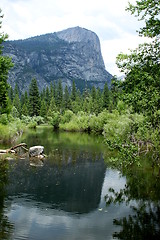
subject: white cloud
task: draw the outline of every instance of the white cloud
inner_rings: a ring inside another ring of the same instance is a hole
[[[33,36],[53,32],[62,30],[71,27],[78,26],[86,28],[95,32],[99,36],[101,44],[102,53],[107,70],[113,74],[117,74],[118,72],[115,66],[116,55],[121,51],[125,51],[135,45],[134,43],[138,43],[139,39],[135,30],[140,28],[140,23],[135,18],[125,11],[125,8],[128,4],[128,0],[114,0],[110,1],[104,0],[95,1],[91,0],[83,0],[79,1],[71,0],[64,1],[64,0],[22,0],[1,0],[1,7],[4,14],[3,24],[2,24],[4,32],[9,34],[10,39],[22,39]],[[130,1],[135,3],[135,0]]]

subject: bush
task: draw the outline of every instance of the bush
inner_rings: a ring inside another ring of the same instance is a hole
[[[61,123],[64,123],[62,124],[70,122],[72,118],[74,115],[74,113],[70,110],[66,110],[64,114],[61,118]]]
[[[32,117],[23,115],[21,117],[22,122],[27,125],[32,121]]]
[[[33,121],[37,122],[38,125],[42,124],[46,121],[44,121],[44,117],[40,116],[34,116],[33,119]]]
[[[60,113],[58,112],[52,112],[52,115],[50,119],[50,124],[55,128],[53,129],[58,129],[59,128],[60,118]]]
[[[35,129],[37,126],[37,122],[33,120],[29,122],[28,127],[28,128],[33,129]]]
[[[8,125],[4,125],[0,123],[0,140],[3,142],[10,142],[16,137],[20,136],[23,132],[25,130],[25,126],[24,125],[20,120],[21,119],[16,119],[16,120],[9,123]]]
[[[13,117],[14,118],[18,118],[19,117],[19,113],[15,106],[13,106],[11,110],[11,114]]]
[[[60,128],[67,131],[88,131],[89,129],[89,122],[90,116],[85,113],[81,111],[76,114],[78,115],[73,115],[70,122],[67,122],[63,124],[63,123],[60,124]]]
[[[7,125],[8,123],[8,119],[7,114],[4,114],[0,115],[0,123],[4,125]]]
[[[104,137],[110,140],[114,140],[115,141],[117,139],[121,139],[121,141],[126,140],[130,135],[132,123],[131,117],[130,119],[129,115],[116,115],[115,119],[114,117],[113,119],[114,113],[112,117],[108,119],[107,123],[104,125],[104,129],[103,133]]]

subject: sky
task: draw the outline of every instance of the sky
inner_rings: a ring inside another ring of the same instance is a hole
[[[47,33],[51,33],[63,30],[72,27],[80,26],[96,33],[100,39],[102,55],[104,60],[105,66],[107,71],[114,75],[120,76],[121,74],[115,63],[117,55],[122,52],[127,53],[129,49],[135,49],[139,43],[143,43],[144,39],[138,36],[137,30],[143,25],[139,20],[124,9],[128,6],[128,0],[82,0],[78,1],[74,0],[0,0],[0,7],[4,16],[2,23],[2,27],[1,31],[9,35],[9,40],[13,40],[22,39]],[[130,0],[131,3],[135,3],[135,0]]]

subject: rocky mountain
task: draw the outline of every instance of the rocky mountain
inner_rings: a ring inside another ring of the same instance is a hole
[[[71,28],[58,32],[38,36],[30,38],[24,40],[6,41],[3,48],[4,55],[9,55],[14,63],[14,67],[10,71],[8,82],[14,88],[16,81],[21,91],[27,90],[32,78],[36,78],[41,91],[43,87],[49,86],[51,82],[61,80],[63,87],[67,84],[70,88],[73,80],[74,80],[78,88],[83,88],[87,85],[89,87],[93,85],[97,87],[103,88],[105,82],[110,83],[112,75],[105,70],[105,68],[101,52],[99,37],[93,32],[83,28],[75,27],[76,28]]]

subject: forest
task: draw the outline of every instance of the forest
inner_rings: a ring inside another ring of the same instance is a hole
[[[60,79],[57,84],[53,83],[41,92],[39,92],[36,79],[32,78],[29,88],[29,92],[20,93],[17,84],[13,90],[7,83],[9,69],[13,66],[12,61],[9,57],[3,56],[3,49],[2,44],[7,38],[7,34],[0,33],[0,142],[6,142],[11,141],[29,128],[35,128],[40,124],[47,124],[52,125],[54,130],[73,131],[78,131],[104,135],[104,142],[112,149],[116,149],[120,154],[118,158],[111,158],[116,163],[117,159],[125,159],[123,163],[128,165],[137,160],[141,154],[151,152],[154,157],[152,158],[155,164],[159,166],[160,162],[160,86],[160,44],[159,40],[160,32],[160,21],[158,17],[160,10],[159,0],[136,1],[136,5],[129,4],[126,10],[137,17],[144,22],[144,26],[138,31],[140,36],[146,37],[151,41],[140,45],[135,49],[130,51],[130,55],[121,53],[117,56],[116,62],[118,67],[125,76],[123,81],[118,80],[115,76],[112,80],[110,90],[106,83],[103,90],[97,89],[93,86],[91,89],[86,86],[83,92],[79,92],[74,81],[70,90],[66,85],[63,89]],[[1,12],[0,17],[4,18]],[[2,22],[0,22],[1,29]]]

